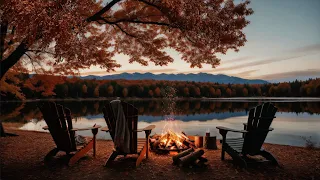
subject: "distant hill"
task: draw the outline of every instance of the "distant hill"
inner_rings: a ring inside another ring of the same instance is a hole
[[[229,76],[221,74],[216,75],[204,73],[194,74],[167,74],[161,73],[163,74],[141,73],[123,73],[119,74],[100,76],[96,76],[92,75],[80,77],[82,79],[87,79],[108,80],[122,79],[131,80],[144,80],[149,79],[158,80],[179,81],[185,81],[206,82],[210,82],[224,84],[261,84],[269,83],[268,81],[257,79],[245,79],[237,77]]]

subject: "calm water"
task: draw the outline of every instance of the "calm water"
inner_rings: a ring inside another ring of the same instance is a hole
[[[161,133],[165,126],[169,126],[175,130],[184,132],[190,135],[204,135],[208,129],[211,134],[221,138],[215,126],[224,126],[232,128],[242,129],[243,125],[247,120],[247,111],[262,102],[252,101],[248,102],[229,102],[189,101],[176,101],[175,121],[165,121],[168,114],[162,110],[167,108],[162,101],[128,101],[138,108],[139,112],[139,121],[138,128],[142,128],[150,124],[157,125],[153,133]],[[300,146],[305,146],[305,141],[302,137],[311,138],[310,140],[317,143],[320,143],[320,102],[295,102],[282,99],[274,102],[275,106],[279,107],[272,125],[275,130],[268,134],[266,141],[270,143]],[[42,127],[46,125],[42,118],[42,114],[37,107],[38,102],[16,103],[9,103],[1,102],[1,113],[0,117],[3,122],[19,122],[22,124],[21,129],[28,130],[43,131]],[[74,117],[74,127],[86,127],[96,125],[106,126],[102,112],[103,105],[109,101],[60,101],[59,103],[71,109]],[[98,138],[103,139],[111,139],[108,133],[98,132]],[[234,133],[230,133],[228,137],[235,137],[241,135]],[[82,132],[81,135],[90,135],[91,132]],[[141,133],[139,136],[143,137],[145,133]]]

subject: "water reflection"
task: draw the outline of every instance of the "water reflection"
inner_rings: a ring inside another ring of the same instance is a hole
[[[256,106],[259,102],[212,102],[190,101],[176,101],[177,108],[175,117],[176,121],[180,128],[188,134],[197,135],[204,135],[205,131],[209,128],[212,134],[221,137],[217,133],[216,126],[226,126],[232,128],[243,129],[242,123],[247,122],[247,113],[250,108]],[[272,143],[292,145],[303,146],[305,143],[301,136],[307,137],[311,136],[313,141],[320,142],[320,133],[318,132],[320,128],[320,102],[276,102],[274,103],[278,108],[277,117],[271,126],[276,129],[269,134],[266,141]],[[42,115],[38,108],[36,102],[28,102],[26,103],[1,103],[1,113],[0,117],[3,122],[20,122],[25,124],[21,129],[43,131],[41,128],[46,125],[42,119]],[[101,113],[103,105],[109,101],[62,101],[58,103],[70,108],[76,120],[74,123],[74,127],[84,127],[96,125],[107,126]],[[160,101],[128,101],[138,108],[139,112],[139,127],[143,127],[152,124],[156,125],[155,133],[161,133],[165,123],[164,119],[166,114],[163,113],[164,104]],[[109,134],[100,132],[97,138],[106,139],[110,139]],[[90,132],[81,132],[82,135],[89,135],[92,133]],[[231,137],[240,135],[235,134],[230,134]],[[141,133],[140,136],[143,137],[145,133]]]

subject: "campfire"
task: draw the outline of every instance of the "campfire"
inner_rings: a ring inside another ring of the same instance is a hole
[[[188,138],[186,134],[183,132],[179,133],[175,132],[172,130],[168,129],[166,132],[160,135],[156,134],[151,137],[150,140],[150,144],[151,150],[158,151],[162,151],[167,152],[172,151],[176,151],[178,152],[183,151],[192,147],[195,147],[194,142]]]

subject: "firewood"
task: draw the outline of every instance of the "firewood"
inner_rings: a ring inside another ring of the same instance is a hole
[[[199,159],[199,161],[207,162],[208,160],[208,159],[201,156],[202,157],[197,158]]]
[[[183,141],[183,144],[189,147],[191,147],[195,148],[196,147],[193,142],[192,142],[187,139]]]
[[[179,160],[179,158],[183,157],[193,152],[194,151],[193,148],[191,148],[189,149],[184,151],[172,157],[174,165],[175,164],[177,164]]]
[[[194,162],[205,153],[204,152],[201,148],[201,150],[198,150],[187,155],[180,158],[179,157],[179,162],[180,166],[186,166]]]
[[[152,149],[157,149],[160,144],[160,141],[158,140],[156,141],[151,145]]]
[[[200,160],[196,162],[195,165],[195,166],[200,167],[204,167],[205,166],[205,162]]]

